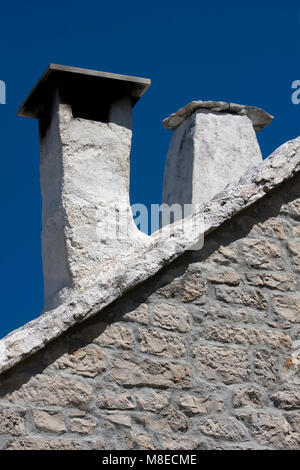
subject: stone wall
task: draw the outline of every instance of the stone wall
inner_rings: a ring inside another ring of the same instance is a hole
[[[207,237],[202,251],[187,253],[156,276],[122,298],[94,318],[74,327],[42,350],[1,376],[0,395],[0,449],[274,449],[300,449],[300,390],[300,343],[299,332],[300,310],[299,281],[300,259],[300,177],[295,177],[264,198],[252,208],[238,215]]]

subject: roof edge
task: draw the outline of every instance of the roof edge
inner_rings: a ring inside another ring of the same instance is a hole
[[[182,229],[182,221],[177,222],[158,231],[151,235],[150,244],[147,248],[126,259],[116,267],[102,274],[98,281],[86,290],[75,295],[65,303],[54,309],[45,313],[16,330],[13,331],[0,341],[0,373],[6,371],[41,349],[76,324],[80,323],[97,314],[128,291],[150,278],[198,242],[200,235],[208,234],[235,215],[253,205],[264,196],[300,171],[300,136],[282,145],[257,167],[248,172],[237,184],[228,186],[225,191],[219,194],[212,200],[204,204],[192,215],[186,219],[184,233]],[[195,232],[195,226],[202,228]]]

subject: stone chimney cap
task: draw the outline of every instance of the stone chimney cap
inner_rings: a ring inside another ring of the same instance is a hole
[[[162,121],[163,125],[166,129],[175,129],[186,119],[198,109],[205,109],[214,112],[223,112],[241,115],[247,115],[252,122],[255,132],[257,133],[272,122],[273,116],[261,109],[253,106],[247,106],[228,102],[216,101],[203,101],[199,100],[197,101],[193,101],[188,104]]]
[[[129,95],[132,99],[132,107],[136,103],[149,87],[152,84],[150,79],[111,73],[75,67],[54,64],[50,64],[26,99],[20,107],[18,111],[18,116],[36,118],[40,118],[43,114],[43,110],[51,101],[52,93],[55,87],[59,87],[59,91],[62,93],[68,104],[71,104],[80,102],[80,106],[85,108],[85,112],[91,107],[102,106],[103,102],[107,105],[120,98]]]

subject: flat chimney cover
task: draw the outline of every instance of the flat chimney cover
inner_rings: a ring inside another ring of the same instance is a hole
[[[151,83],[151,79],[116,74],[80,68],[53,64],[51,63],[29,95],[20,107],[18,111],[18,116],[35,118],[39,119],[45,117],[45,111],[51,103],[54,89],[58,88],[60,94],[64,101],[72,106],[73,113],[81,117],[98,120],[96,115],[103,114],[103,110],[116,100],[125,96],[131,97],[133,106],[147,90]]]

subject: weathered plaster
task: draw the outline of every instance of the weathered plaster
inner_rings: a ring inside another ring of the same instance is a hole
[[[49,310],[70,297],[74,289],[78,291],[93,283],[99,274],[115,264],[118,258],[129,254],[141,246],[146,247],[148,237],[139,231],[133,221],[129,198],[129,177],[130,165],[129,161],[132,135],[131,126],[131,97],[125,97],[111,104],[107,123],[73,117],[71,106],[62,103],[57,93],[52,107],[50,124],[45,133],[41,132],[44,124],[42,119],[40,136],[41,162],[40,168],[43,205],[42,216],[42,251],[45,291],[45,310]]]
[[[199,204],[209,201],[229,184],[237,182],[243,174],[262,162],[262,157],[251,119],[246,115],[235,114],[228,112],[219,112],[208,109],[199,108],[175,128],[168,151],[164,175],[164,181],[162,201],[170,206],[174,204],[179,204],[183,211],[185,205],[191,205],[189,216],[192,211],[192,207],[196,208]]]

